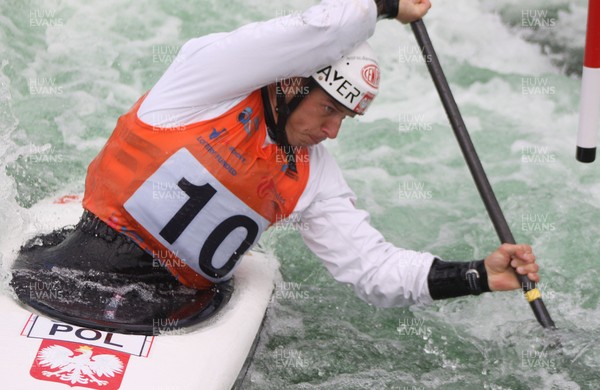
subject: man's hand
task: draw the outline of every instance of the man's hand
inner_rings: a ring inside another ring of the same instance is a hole
[[[399,9],[398,16],[395,18],[404,24],[409,23],[422,18],[428,11],[431,7],[431,2],[428,0],[399,0]]]
[[[514,273],[514,271],[522,275],[526,275],[530,280],[537,283],[540,279],[538,273],[539,267],[535,262],[536,258],[532,251],[532,248],[528,245],[522,244],[516,245],[504,243],[495,251],[486,258],[484,262],[488,276],[488,285],[492,291],[503,291],[523,288]]]

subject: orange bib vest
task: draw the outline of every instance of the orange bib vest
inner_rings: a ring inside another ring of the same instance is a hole
[[[115,129],[104,147],[88,168],[83,206],[110,226],[129,237],[161,263],[187,287],[205,288],[216,282],[229,279],[239,259],[258,239],[269,226],[288,217],[292,212],[307,183],[309,173],[308,150],[300,147],[296,152],[296,174],[291,174],[287,169],[285,153],[274,144],[264,145],[267,132],[263,117],[263,102],[259,91],[255,91],[232,109],[216,118],[176,128],[158,128],[142,122],[136,114],[145,97],[140,98],[129,112],[119,118]]]

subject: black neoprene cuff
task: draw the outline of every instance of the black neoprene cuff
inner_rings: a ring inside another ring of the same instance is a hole
[[[431,297],[435,300],[450,298],[468,295],[478,295],[483,292],[490,292],[487,276],[483,260],[468,262],[448,262],[435,258],[430,270],[428,277],[428,285]]]
[[[378,18],[385,18],[392,19],[396,18],[399,12],[399,0],[375,0],[377,8],[377,12]]]

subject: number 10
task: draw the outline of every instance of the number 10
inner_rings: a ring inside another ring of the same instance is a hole
[[[200,269],[209,276],[215,278],[221,278],[227,275],[234,267],[239,259],[250,247],[258,235],[258,224],[246,215],[234,215],[219,223],[208,236],[201,249],[198,260]],[[208,203],[218,191],[208,183],[200,186],[190,183],[186,178],[182,178],[178,183],[179,188],[187,194],[189,198],[159,233],[169,244],[173,244],[193,220]],[[231,255],[225,264],[219,268],[213,267],[213,258],[218,248],[229,235],[237,228],[245,228],[246,236],[240,245]]]

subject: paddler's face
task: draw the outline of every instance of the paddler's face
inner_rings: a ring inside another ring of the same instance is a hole
[[[286,127],[286,131],[289,144],[293,146],[308,146],[317,144],[328,138],[332,139],[336,138],[343,120],[347,117],[354,117],[355,113],[349,110],[339,103],[319,87],[313,87],[310,92],[301,102],[289,117]]]

